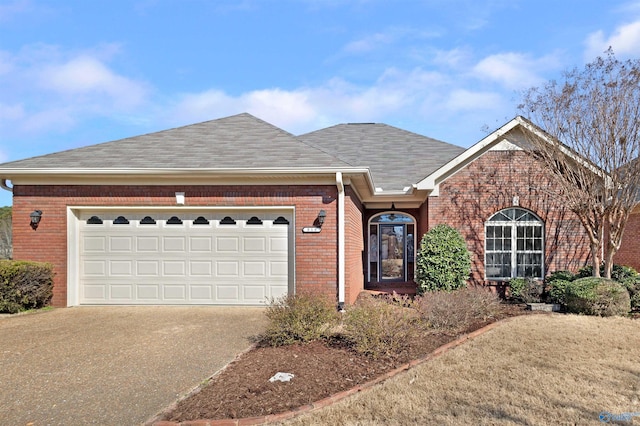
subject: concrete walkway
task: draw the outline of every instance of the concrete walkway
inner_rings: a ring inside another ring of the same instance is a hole
[[[232,307],[78,307],[0,318],[0,418],[3,425],[138,425],[146,421],[232,360],[234,356],[250,346],[249,338],[262,331],[266,321],[261,308]]]

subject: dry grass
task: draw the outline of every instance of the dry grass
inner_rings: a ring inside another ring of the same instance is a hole
[[[377,425],[381,424],[400,425],[410,424],[447,425],[489,424],[494,425],[600,424],[599,415],[603,410],[614,414],[637,413],[631,422],[616,422],[620,424],[640,424],[640,321],[617,317],[604,318],[568,315],[532,315],[517,318],[433,360],[397,376],[380,385],[326,408],[289,421],[287,425]]]

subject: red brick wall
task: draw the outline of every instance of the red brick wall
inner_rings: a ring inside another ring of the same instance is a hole
[[[489,151],[441,184],[439,196],[429,197],[427,213],[429,229],[439,224],[448,224],[458,229],[466,239],[469,250],[473,253],[472,279],[476,284],[484,283],[484,224],[487,219],[499,210],[513,206],[513,196],[519,196],[519,207],[531,210],[545,222],[545,269],[547,273],[559,270],[576,270],[587,262],[589,250],[588,239],[577,217],[572,213],[564,209],[560,201],[554,197],[549,189],[552,184],[544,176],[539,165],[534,162],[526,153],[519,151]]]
[[[640,210],[636,209],[630,216],[625,229],[619,250],[614,257],[614,263],[624,265],[630,266],[639,271],[640,271]]]
[[[348,185],[345,190],[345,302],[348,304],[353,304],[359,294],[364,288],[363,252],[364,248],[363,209],[362,205],[353,191]]]
[[[334,185],[311,186],[91,186],[26,186],[16,185],[13,191],[13,239],[15,259],[52,262],[55,272],[53,305],[60,307],[67,305],[67,206],[162,206],[175,207],[175,192],[186,192],[186,206],[295,206],[296,291],[324,294],[336,300],[337,290],[337,189]],[[320,234],[303,234],[301,228],[312,226],[321,208],[328,213]],[[30,228],[29,214],[35,209],[43,211],[41,224],[35,231]]]

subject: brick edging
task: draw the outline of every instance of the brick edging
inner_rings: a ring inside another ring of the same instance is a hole
[[[286,420],[321,409],[374,386],[414,367],[436,358],[467,341],[485,333],[517,317],[508,317],[463,335],[454,340],[439,347],[429,354],[416,360],[411,361],[372,380],[320,400],[283,413],[255,417],[235,419],[201,420],[195,420],[182,422],[164,421],[152,421],[151,426],[252,426],[268,424],[274,422]],[[198,386],[187,395],[190,395],[201,387]],[[167,412],[170,408],[162,412]]]

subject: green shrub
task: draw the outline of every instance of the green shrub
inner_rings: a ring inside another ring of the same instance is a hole
[[[639,273],[629,266],[621,265],[614,264],[612,268],[611,279],[616,281],[621,282],[630,277],[634,277],[639,275]],[[584,278],[593,276],[593,265],[588,265],[581,268],[576,275],[576,278]],[[604,265],[600,265],[600,271],[601,277],[604,273]]]
[[[31,309],[36,309],[41,308],[49,304],[53,294],[53,265],[45,263],[22,261],[0,260],[0,312],[9,313],[14,313]]]
[[[265,312],[266,316],[270,320],[266,330],[261,337],[262,342],[272,346],[279,346],[297,343],[305,343],[325,337],[337,323],[338,316],[337,311],[328,298],[317,295],[302,294],[282,297],[271,301]]]
[[[447,331],[453,333],[465,330],[475,322],[488,320],[497,316],[501,309],[500,301],[497,295],[485,289],[472,287],[456,290],[452,292],[438,291],[415,297],[412,307],[418,312],[424,325],[429,328],[441,331]]]
[[[568,286],[570,286],[573,280],[555,279],[549,283],[548,290],[548,297],[550,302],[563,305],[566,305],[566,290]]]
[[[606,316],[619,315],[625,315],[631,310],[629,293],[621,284],[611,280],[601,278],[589,277],[578,279],[569,283],[565,288],[565,293],[566,307],[569,312],[590,315]]]
[[[510,298],[527,303],[540,303],[544,298],[545,286],[543,282],[530,278],[516,278],[509,281],[510,291]]]
[[[631,276],[622,281],[622,285],[626,288],[629,293],[630,297],[631,309],[636,311],[640,309],[640,276]]]
[[[344,319],[343,330],[344,336],[354,350],[373,358],[397,358],[408,348],[413,340],[419,338],[418,318],[414,310],[406,307],[406,301],[391,301],[384,298],[366,297],[358,300],[356,304],[347,310]]]
[[[563,270],[559,270],[561,271],[556,271],[548,275],[545,279],[545,283],[548,285],[552,285],[554,281],[560,280],[565,281],[572,281],[576,279],[576,275],[569,271]]]
[[[415,278],[420,295],[426,291],[435,291],[439,290],[450,291],[464,287],[471,271],[471,255],[461,234],[455,229],[447,225],[438,225],[423,236],[416,260],[416,273]]]

